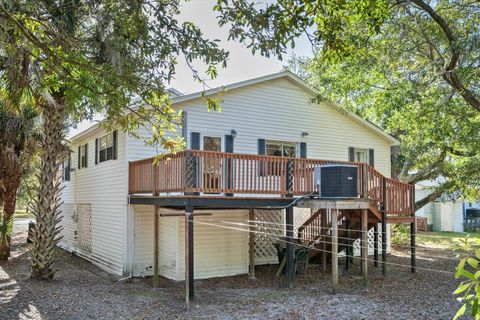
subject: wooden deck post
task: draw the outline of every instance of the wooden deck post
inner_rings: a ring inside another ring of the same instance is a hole
[[[254,209],[249,209],[249,219],[250,223],[249,232],[249,270],[250,278],[255,279],[255,226],[254,228],[255,214]]]
[[[368,210],[366,209],[362,209],[361,216],[361,227],[362,235],[361,240],[362,264],[362,275],[363,283],[362,283],[365,291],[367,291],[368,287]]]
[[[416,272],[416,227],[415,220],[410,224],[411,242],[411,272],[414,273]]]
[[[156,204],[154,207],[154,251],[153,272],[153,282],[154,288],[158,288],[159,272],[159,229],[158,231],[159,225],[159,211],[158,213],[159,208]]]
[[[286,208],[286,284],[289,289],[293,287],[295,268],[294,262],[295,252],[295,248],[293,236],[293,207],[291,206]]]
[[[194,235],[193,224],[194,220],[193,211],[193,207],[187,206],[185,209],[185,299],[188,310],[190,301],[194,296]]]
[[[378,223],[375,223],[374,228],[374,267],[378,267]]]
[[[331,212],[332,222],[332,229],[331,227],[332,233],[332,293],[335,294],[338,292],[338,209],[327,209]]]
[[[327,233],[327,228],[326,230],[327,222],[326,224],[327,218],[327,210],[323,210],[321,214],[320,221],[320,229],[321,227],[320,234],[322,235],[321,240],[322,238],[321,248],[322,246],[322,265],[323,271],[327,271],[327,243],[328,239],[326,235]]]
[[[387,192],[387,186],[385,177],[383,177],[382,180],[383,199],[382,214],[381,228],[382,230],[382,241],[381,245],[382,249],[382,273],[385,277],[386,276],[387,272],[387,222],[386,224],[387,216],[388,203]]]

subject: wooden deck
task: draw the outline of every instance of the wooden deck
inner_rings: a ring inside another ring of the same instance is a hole
[[[162,158],[151,158],[135,161],[129,163],[129,191],[131,202],[140,203],[140,199],[159,195],[166,197],[182,198],[183,196],[222,197],[226,199],[233,196],[238,197],[247,197],[259,199],[268,197],[285,198],[297,196],[303,196],[315,193],[314,176],[314,168],[321,165],[334,164],[346,164],[358,166],[358,197],[372,200],[380,206],[384,206],[387,214],[399,216],[414,215],[414,189],[413,185],[406,184],[384,176],[368,164],[351,162],[311,159],[281,157],[231,153],[214,152],[195,150],[187,150],[173,155],[169,155]]]

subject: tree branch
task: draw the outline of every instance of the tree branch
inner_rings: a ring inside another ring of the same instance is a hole
[[[454,181],[448,181],[443,184],[435,188],[432,193],[426,196],[426,197],[415,202],[415,212],[429,203],[437,199],[447,190],[452,186],[454,185]]]
[[[452,29],[444,19],[439,15],[435,11],[429,4],[421,0],[411,0],[415,5],[427,13],[438,25],[446,36],[449,46],[451,54],[450,60],[446,66],[443,76],[444,80],[454,88],[464,99],[468,104],[480,112],[480,101],[475,94],[466,88],[460,79],[456,70],[460,55],[457,45],[457,40]]]

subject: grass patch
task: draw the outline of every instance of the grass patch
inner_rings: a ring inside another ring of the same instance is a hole
[[[471,233],[449,232],[430,232],[428,233],[421,233],[417,234],[417,244],[422,246],[433,247],[445,248],[452,249],[461,248],[463,245],[463,239],[464,241],[468,234],[472,244],[476,247],[480,247],[480,233]]]
[[[28,218],[32,216],[25,211],[27,210],[23,210],[19,209],[20,210],[16,210],[14,214],[14,219],[19,219]]]

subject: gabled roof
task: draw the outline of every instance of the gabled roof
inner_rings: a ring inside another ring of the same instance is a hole
[[[223,86],[180,96],[172,98],[172,103],[179,103],[188,101],[206,96],[209,96],[221,93],[225,91],[236,89],[264,82],[281,78],[286,78],[293,82],[313,96],[317,96],[319,92],[308,84],[302,79],[289,71],[284,71],[275,73]],[[325,104],[344,114],[365,127],[373,131],[393,145],[397,145],[400,143],[397,139],[390,135],[380,128],[372,123],[353,113],[348,111],[333,103],[329,102],[325,102]]]
[[[287,78],[313,96],[317,96],[319,92],[308,84],[302,79],[289,71],[284,71],[275,73],[247,80],[238,82],[224,86],[214,88],[204,91],[199,91],[194,93],[177,96],[172,97],[172,104],[179,103],[217,94],[227,91],[244,87],[280,78]],[[324,102],[325,105],[335,109],[365,127],[373,131],[380,136],[393,145],[398,145],[400,142],[395,138],[387,133],[383,130],[372,123],[353,113],[348,111],[333,103],[329,102]],[[100,126],[100,122],[79,133],[71,138],[70,141],[72,141],[82,137],[96,129]]]

